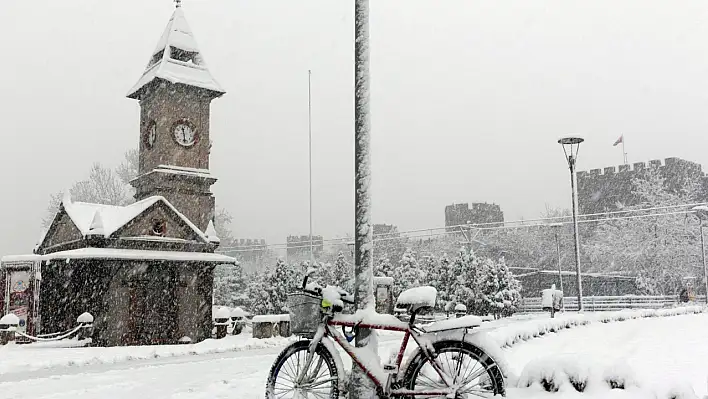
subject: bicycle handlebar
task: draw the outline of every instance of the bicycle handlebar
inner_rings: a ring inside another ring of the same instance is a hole
[[[353,298],[349,299],[352,295],[345,291],[340,289],[340,298],[344,303],[353,305],[355,303]],[[302,291],[308,294],[315,296],[321,297],[323,296],[321,288],[318,288],[314,290],[309,290],[305,288],[302,288]]]

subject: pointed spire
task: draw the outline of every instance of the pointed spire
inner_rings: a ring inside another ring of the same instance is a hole
[[[71,205],[72,203],[71,194],[69,190],[66,190],[63,195],[62,201],[62,205],[63,205],[65,209],[66,207]]]
[[[154,50],[144,73],[137,83],[130,91],[128,95],[129,98],[140,99],[144,96],[150,83],[156,80],[161,80],[176,84],[182,84],[203,89],[209,92],[214,97],[221,97],[225,92],[210,73],[181,7],[181,1],[176,1],[176,8]]]
[[[218,243],[221,241],[220,240],[217,234],[214,224],[212,220],[210,220],[204,235],[208,236],[207,237],[209,242],[214,243]]]
[[[104,235],[104,231],[103,222],[99,211],[96,211],[95,213],[92,221],[87,235]]]

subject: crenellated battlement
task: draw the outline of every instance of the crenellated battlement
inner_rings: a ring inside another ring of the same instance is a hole
[[[638,162],[630,164],[606,167],[603,169],[598,168],[596,169],[591,169],[587,171],[578,171],[577,174],[578,178],[590,176],[596,176],[613,175],[622,173],[643,171],[649,168],[659,168],[667,166],[671,167],[683,164],[689,165],[697,165],[700,169],[700,165],[693,162],[684,160],[679,158],[672,157],[661,160],[657,159],[655,160],[651,160],[647,162]]]
[[[634,193],[633,179],[643,176],[649,170],[656,170],[664,178],[667,189],[678,191],[682,189],[687,178],[704,180],[704,186],[708,187],[705,175],[700,164],[674,157],[661,160],[656,159],[645,162],[638,162],[631,164],[606,167],[577,172],[579,202],[581,213],[598,213],[610,211],[637,204],[640,200]]]

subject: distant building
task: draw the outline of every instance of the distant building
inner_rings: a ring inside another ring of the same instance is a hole
[[[266,256],[267,248],[266,239],[235,239],[234,244],[224,251],[224,254],[235,258],[241,262],[257,262],[261,260]]]
[[[289,260],[305,260],[309,258],[310,250],[310,235],[293,236],[287,236],[287,256]],[[323,236],[314,235],[312,239],[313,252],[315,257],[319,256],[323,250]]]
[[[378,237],[393,236],[398,236],[398,230],[397,226],[393,225],[383,224],[373,224],[373,232],[374,238]]]
[[[700,164],[678,158],[666,158],[663,162],[659,160],[651,160],[648,164],[643,162],[626,165],[612,166],[601,169],[593,169],[589,171],[577,171],[579,209],[581,214],[590,214],[614,211],[624,207],[637,205],[640,201],[633,189],[632,180],[637,177],[641,177],[646,174],[649,168],[658,168],[659,173],[665,180],[666,187],[670,190],[680,190],[687,180],[703,180],[703,186],[706,187],[706,178]]]
[[[445,226],[451,231],[450,227],[462,225],[469,223],[473,224],[490,223],[490,226],[501,226],[504,222],[504,215],[499,205],[486,203],[472,203],[471,206],[467,203],[449,205],[445,207]]]

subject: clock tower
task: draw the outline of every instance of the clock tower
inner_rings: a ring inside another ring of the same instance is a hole
[[[178,1],[177,6],[152,55],[144,73],[127,96],[140,102],[139,176],[130,182],[136,189],[135,200],[157,195],[164,197],[201,230],[205,231],[214,214],[214,198],[209,187],[217,180],[209,174],[210,134],[210,102],[226,93],[210,74]]]

